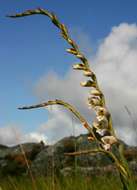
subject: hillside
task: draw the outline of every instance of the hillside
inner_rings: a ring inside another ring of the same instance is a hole
[[[53,171],[57,174],[67,175],[71,175],[73,173],[77,171],[84,175],[101,175],[105,173],[111,173],[115,171],[115,168],[112,162],[106,156],[101,154],[93,155],[81,155],[76,157],[72,156],[67,156],[63,153],[85,150],[92,149],[96,146],[96,143],[89,143],[86,135],[81,135],[77,137],[67,137],[62,139],[53,145],[46,146],[42,142],[38,143],[28,143],[22,144],[23,149],[27,157],[27,159],[32,171],[36,175],[48,175],[48,176],[52,175]],[[0,175],[1,177],[9,175],[26,175],[28,172],[24,158],[24,157],[21,151],[21,147],[18,145],[13,147],[9,147],[0,145]],[[129,163],[134,175],[137,175],[137,147],[128,146],[124,144],[125,149],[124,154]],[[117,172],[114,173],[117,174]]]

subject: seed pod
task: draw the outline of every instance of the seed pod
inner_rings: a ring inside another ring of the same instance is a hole
[[[96,87],[96,85],[93,81],[89,80],[87,81],[79,83],[82,85],[80,86],[87,87]]]
[[[84,70],[85,69],[85,65],[80,63],[81,64],[77,64],[73,65],[73,69],[80,70]]]
[[[77,51],[75,49],[71,48],[70,48],[66,50],[67,52],[72,54],[77,55]]]

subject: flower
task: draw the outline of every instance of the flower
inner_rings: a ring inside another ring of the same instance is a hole
[[[102,144],[102,147],[105,151],[109,151],[111,147],[110,144]]]
[[[107,116],[101,115],[103,116],[99,115],[101,116],[97,116],[96,119],[99,125],[99,128],[104,129],[108,129],[108,121],[106,117]]]
[[[98,97],[94,96],[90,96],[89,98],[88,96],[88,105],[92,107],[101,106],[102,104],[101,99]]]
[[[109,131],[106,129],[102,129],[98,128],[96,131],[96,133],[97,133],[102,137],[111,135]]]
[[[98,116],[105,116],[109,122],[110,117],[110,113],[108,112],[107,108],[100,106],[99,106],[95,108],[96,114]]]
[[[110,145],[114,144],[118,142],[116,138],[117,137],[115,137],[111,135],[109,136],[105,136],[100,140],[105,144],[110,144]]]

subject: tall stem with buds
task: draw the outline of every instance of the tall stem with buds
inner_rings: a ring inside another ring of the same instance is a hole
[[[106,106],[104,94],[103,93],[99,86],[97,78],[95,74],[90,67],[89,63],[87,59],[82,53],[77,45],[71,38],[68,31],[67,27],[59,21],[55,14],[51,13],[45,9],[39,8],[38,9],[25,11],[25,12],[14,15],[8,16],[9,17],[14,18],[27,16],[34,15],[38,14],[48,16],[54,25],[60,30],[61,34],[62,37],[67,41],[70,46],[66,51],[71,54],[73,54],[76,58],[80,59],[78,63],[73,65],[73,69],[76,70],[80,70],[82,71],[84,76],[88,78],[87,79],[86,81],[80,83],[82,87],[86,87],[90,88],[88,99],[88,106],[93,108],[92,109],[96,112],[96,117],[92,124],[93,125],[88,124],[88,123],[84,117],[71,105],[61,100],[54,100],[44,103],[32,106],[26,106],[18,109],[30,109],[49,106],[50,105],[55,105],[55,104],[64,106],[65,107],[71,111],[79,120],[82,124],[88,131],[89,133],[89,138],[88,136],[89,141],[91,141],[95,140],[98,144],[98,148],[94,150],[77,153],[70,153],[67,155],[76,155],[84,153],[86,154],[89,153],[102,153],[107,155],[110,159],[114,161],[118,170],[119,171],[124,190],[128,190],[133,189],[131,184],[130,181],[131,176],[127,166],[122,159],[119,158],[113,153],[112,148],[113,145],[116,144],[118,145],[119,143],[116,137],[115,133],[113,129],[111,115]],[[122,153],[119,153],[120,157],[122,157]]]

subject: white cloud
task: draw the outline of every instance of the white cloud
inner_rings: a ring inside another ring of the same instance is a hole
[[[76,135],[75,136],[81,133],[85,133],[87,131],[78,123],[77,123],[74,117],[75,116],[69,115],[68,116],[68,112],[66,112],[62,109],[56,106],[55,105],[53,109],[49,109],[50,115],[50,117],[47,122],[42,124],[39,129],[40,133],[44,133],[48,138],[48,142],[51,143],[53,143],[59,140],[64,137],[72,135]]]
[[[7,125],[9,126],[1,127],[0,128],[0,144],[11,146],[21,143],[30,142],[40,142],[41,140],[45,143],[47,143],[47,139],[45,135],[40,133],[41,132],[32,132],[27,134],[23,133],[19,126],[15,125]]]
[[[9,145],[17,144],[17,137],[20,137],[21,135],[21,131],[17,128],[15,128],[15,127],[11,125],[12,126],[0,127],[0,144]]]
[[[133,128],[132,122],[125,110],[124,106],[126,105],[130,109],[133,114],[133,118],[135,121],[135,116],[134,116],[137,112],[137,83],[136,85],[137,77],[137,26],[134,24],[123,23],[118,26],[113,27],[110,33],[101,43],[97,51],[96,55],[94,55],[94,59],[91,58],[91,66],[94,70],[97,75],[103,91],[105,94],[108,106],[112,114],[114,126],[117,131],[118,136],[125,140],[129,144],[137,144],[137,139],[135,135],[133,135],[134,128],[137,127],[137,121]],[[42,76],[37,82],[35,88],[35,93],[41,100],[45,100],[59,98],[69,102],[73,104],[81,111],[83,115],[87,117],[90,122],[94,118],[92,117],[93,113],[88,110],[85,103],[87,96],[87,89],[81,88],[79,84],[83,79],[82,75],[78,72],[71,69],[67,73],[64,77],[60,77],[57,73],[50,73],[46,76]],[[70,134],[71,119],[66,112],[56,109],[51,117],[47,122],[48,123],[42,125],[41,129],[47,129],[47,135],[49,139],[55,139],[62,135],[66,135],[68,130]],[[81,128],[79,128],[79,133],[81,132]]]
[[[94,62],[95,66],[94,68],[97,75],[101,84],[102,88],[105,93],[108,105],[113,117],[114,125],[117,130],[118,135],[129,144],[137,144],[137,136],[133,135],[135,128],[137,128],[137,121],[132,125],[134,120],[136,119],[135,115],[137,112],[137,106],[136,108],[137,100],[137,83],[136,85],[137,77],[137,72],[136,74],[137,68],[137,26],[134,24],[128,25],[130,24],[123,23],[117,27],[113,27],[111,33],[105,38],[103,42],[100,46],[98,51]],[[133,115],[132,121],[129,117],[124,107],[126,105],[130,109]]]
[[[46,144],[48,143],[48,139],[44,134],[36,132],[33,132],[26,134],[23,136],[22,137],[20,141],[23,143],[24,142],[38,142],[38,144],[41,140],[42,141]]]
[[[82,73],[75,71],[72,70],[72,67],[66,74],[64,77],[57,75],[57,73],[53,72],[51,72],[47,75],[42,76],[37,82],[35,86],[35,94],[41,101],[48,100],[61,99],[74,105],[77,109],[81,111],[83,115],[88,116],[88,119],[91,120],[91,115],[93,115],[93,111],[92,114],[89,111],[86,104],[85,103],[87,100],[87,94],[88,90],[86,87],[85,89],[81,88],[80,83],[83,80],[85,80],[85,77],[82,76]]]

